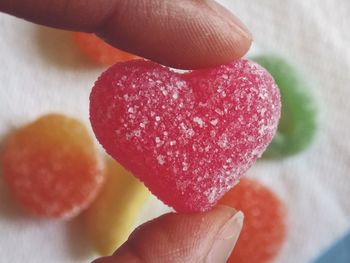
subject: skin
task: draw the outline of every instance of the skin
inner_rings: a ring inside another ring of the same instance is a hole
[[[212,0],[179,0],[175,1],[167,0],[135,0],[131,1],[115,0],[96,0],[92,1],[82,0],[0,0],[0,11],[5,12],[36,23],[62,29],[87,32],[94,32],[106,41],[118,48],[152,60],[168,66],[185,69],[203,68],[226,63],[241,57],[248,51],[252,40],[251,35],[244,25],[232,14],[223,7]]]
[[[98,259],[92,263],[115,263],[119,262],[136,263],[155,263],[174,262],[172,263],[192,262],[196,263],[205,262],[219,263],[224,261],[209,257],[210,250],[219,231],[229,218],[230,218],[236,213],[232,208],[222,206],[215,208],[209,212],[194,214],[183,214],[169,213],[146,223],[137,228],[130,236],[128,240],[111,256]]]
[[[95,33],[109,43],[116,47],[171,67],[186,69],[204,68],[226,63],[243,56],[249,49],[252,41],[251,34],[238,18],[214,1],[210,0],[132,0],[128,1],[118,0],[25,0],[0,0],[0,11],[46,26],[69,30]],[[237,213],[229,207],[220,206],[206,213],[192,214],[181,214],[169,213],[144,224],[135,230],[128,239],[112,256],[98,259],[94,263],[137,262],[225,262],[220,256],[213,256],[211,252],[225,223]],[[241,228],[239,223],[234,234],[230,234],[231,246],[228,252],[232,250]]]

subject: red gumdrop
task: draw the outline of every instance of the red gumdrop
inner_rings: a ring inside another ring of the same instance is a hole
[[[16,201],[27,211],[37,216],[51,218],[71,218],[77,215],[91,203],[98,193],[104,181],[103,164],[95,149],[92,139],[84,125],[76,119],[58,114],[48,114],[29,124],[16,130],[7,140],[1,158],[2,170],[5,181]]]
[[[219,201],[218,204],[231,206],[237,210],[242,210],[245,216],[243,228],[234,250],[229,258],[228,263],[266,263],[273,259],[279,252],[286,237],[285,209],[284,206],[277,196],[266,187],[254,180],[244,178]]]
[[[72,33],[74,41],[84,54],[85,54],[93,61],[103,65],[112,65],[118,62],[126,61],[134,59],[139,58],[138,56],[134,55],[118,49],[108,44],[94,34],[83,33],[79,32]]]
[[[109,154],[141,180],[161,200],[180,212],[205,211],[211,208],[238,180],[264,151],[275,133],[280,115],[280,98],[278,89],[269,73],[253,62],[242,59],[228,64],[208,69],[196,70],[180,74],[153,62],[142,60],[137,60],[116,64],[103,73],[97,81],[90,96],[90,120],[96,137]]]

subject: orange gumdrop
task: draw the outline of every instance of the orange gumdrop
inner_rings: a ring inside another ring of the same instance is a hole
[[[284,206],[276,195],[266,187],[254,180],[244,178],[218,202],[222,205],[227,205],[243,212],[245,216],[242,232],[232,253],[228,260],[228,263],[264,263],[268,262],[276,256],[280,250],[286,236],[285,213]]]
[[[121,62],[139,58],[138,56],[125,52],[113,47],[105,42],[99,38],[94,34],[76,32],[71,35],[73,35],[73,39],[82,52],[88,56],[92,60],[100,64],[107,65],[112,65],[118,62]]]
[[[104,179],[102,163],[95,150],[93,142],[84,125],[76,119],[57,114],[49,114],[15,131],[8,139],[5,145],[1,160],[4,179],[16,200],[26,210],[36,215],[51,218],[70,218],[76,215],[88,206],[94,199],[102,185]]]

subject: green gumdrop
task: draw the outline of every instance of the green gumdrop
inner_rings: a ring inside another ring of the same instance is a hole
[[[306,82],[300,75],[294,67],[289,64],[283,59],[275,55],[262,55],[251,58],[270,72],[280,90],[282,107],[281,117],[277,132],[275,136],[262,157],[264,159],[278,159],[296,154],[308,147],[312,141],[316,130],[316,118],[317,112],[314,100],[313,99],[309,92],[308,84]]]

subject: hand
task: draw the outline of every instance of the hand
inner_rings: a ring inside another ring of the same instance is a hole
[[[166,262],[177,263],[199,263],[203,262],[214,263],[221,263],[225,262],[231,253],[240,233],[243,222],[243,214],[225,206],[218,206],[206,213],[190,214],[183,214],[169,213],[146,223],[141,226],[134,231],[126,242],[111,256],[98,259],[92,263],[162,263]]]
[[[165,65],[183,69],[202,68],[227,63],[244,55],[248,50],[251,44],[251,35],[244,25],[232,14],[223,7],[212,0],[130,0],[126,1],[120,0],[24,0],[0,0],[0,10],[7,13],[41,24],[53,27],[76,31],[93,32],[114,46]]]
[[[187,69],[202,68],[227,63],[244,55],[248,50],[251,44],[251,35],[244,25],[232,14],[213,0],[130,0],[126,1],[118,0],[25,0],[0,0],[0,11],[20,17],[39,24],[63,29],[95,33],[113,46],[172,67]],[[225,262],[232,250],[237,240],[243,224],[243,214],[228,207],[219,206],[206,213],[190,214],[166,214],[143,225],[136,229],[125,243],[117,250],[113,256],[99,259],[93,263],[136,262],[213,262],[217,263]]]

